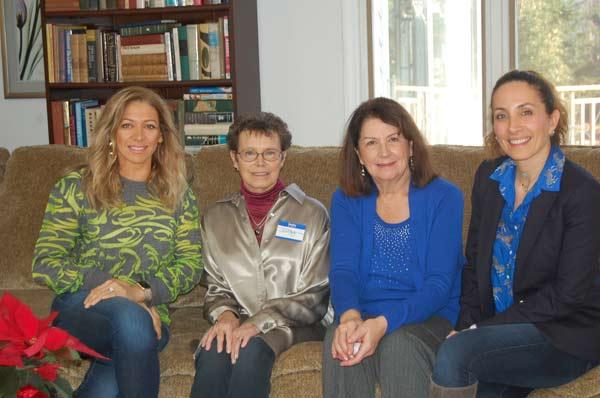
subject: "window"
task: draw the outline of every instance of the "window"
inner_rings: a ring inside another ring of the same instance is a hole
[[[569,114],[569,130],[568,145],[600,145],[600,2],[596,0],[517,0],[515,9],[516,13],[516,61],[519,68],[538,70],[555,84],[565,103]]]
[[[557,87],[566,104],[570,119],[570,133],[567,144],[600,145],[600,53],[600,2],[596,0],[371,0],[372,54],[373,95],[393,97],[409,111],[431,144],[483,145],[483,132],[487,130],[487,98],[496,79],[505,72],[514,67],[537,70],[549,78]]]

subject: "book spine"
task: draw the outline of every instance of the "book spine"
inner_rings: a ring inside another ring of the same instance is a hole
[[[47,40],[46,45],[47,56],[48,62],[48,74],[49,83],[55,83],[55,70],[54,47],[53,28],[53,24],[47,23],[45,27],[46,31]]]
[[[77,41],[79,49],[78,53],[79,55],[79,76],[80,82],[89,82],[88,71],[88,63],[87,48],[86,35],[86,31],[82,31],[78,36],[78,40]]]
[[[233,99],[233,93],[201,93],[197,94],[191,93],[186,93],[182,95],[184,100],[229,100]]]
[[[161,34],[148,34],[146,35],[140,35],[126,36],[122,37],[121,42],[121,46],[139,45],[156,44],[164,44],[164,36]]]
[[[221,72],[220,55],[222,45],[220,42],[219,27],[217,22],[208,23],[208,40],[210,60],[210,75],[212,79],[217,79],[222,78]]]
[[[71,37],[73,32],[69,29],[64,29],[64,38],[65,60],[65,82],[73,82],[73,69],[72,48],[71,46],[72,42]]]
[[[171,30],[173,57],[175,73],[175,77],[177,81],[182,81],[181,57],[180,48],[179,35],[179,31],[176,27]]]
[[[179,39],[180,62],[181,66],[181,80],[190,80],[190,72],[188,51],[187,28],[186,26],[177,27]]]
[[[185,100],[185,108],[187,112],[233,112],[233,101],[229,100]]]
[[[211,79],[211,62],[209,40],[210,42],[209,24],[207,23],[200,24],[198,29],[199,33],[198,38],[199,58],[200,66],[200,79]]]
[[[191,80],[200,80],[200,61],[199,54],[198,31],[198,25],[194,24],[186,25],[187,31],[188,52],[189,62],[189,75]]]
[[[70,116],[69,101],[62,101],[63,111],[63,142],[67,145],[72,145],[71,139],[70,124]]]
[[[205,124],[228,123],[232,123],[234,119],[232,112],[184,112],[184,124]]]
[[[194,94],[209,93],[232,93],[232,88],[230,87],[214,86],[208,86],[204,87],[189,87],[188,89],[188,93]]]
[[[105,37],[106,43],[106,63],[107,77],[107,81],[114,82],[118,81],[117,73],[116,44],[116,34],[113,32],[107,32]]]
[[[64,131],[63,110],[63,106],[62,101],[51,101],[51,107],[52,129],[53,144],[64,144]]]
[[[88,82],[98,82],[97,65],[96,39],[96,30],[92,29],[86,30],[86,42],[87,62],[87,66]]]
[[[165,48],[166,56],[167,72],[169,82],[174,80],[174,68],[173,55],[171,45],[171,36],[170,32],[165,32],[164,34],[165,42],[164,46]]]
[[[224,46],[225,78],[230,80],[231,76],[230,52],[230,45],[229,24],[229,20],[226,15],[223,19]]]
[[[203,146],[210,145],[227,144],[227,135],[209,135],[205,136],[201,135],[185,135],[184,140],[185,146]]]
[[[166,46],[163,42],[163,44],[149,44],[139,45],[121,46],[120,52],[122,56],[129,55],[152,54],[166,54]]]

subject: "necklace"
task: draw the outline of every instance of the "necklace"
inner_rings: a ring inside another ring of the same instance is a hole
[[[254,232],[257,236],[261,234],[265,223],[269,215],[269,211],[260,221],[257,221],[249,211],[247,211],[254,229]]]
[[[524,172],[519,172],[519,176],[521,177],[518,181],[518,183],[521,188],[525,193],[529,192],[530,188],[531,181],[529,176],[528,173]]]

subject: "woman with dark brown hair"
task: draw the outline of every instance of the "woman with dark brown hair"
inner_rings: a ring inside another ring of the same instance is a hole
[[[477,171],[472,192],[472,212],[466,248],[467,263],[463,272],[460,316],[455,328],[439,351],[432,380],[431,397],[524,397],[534,388],[558,386],[578,377],[600,361],[600,206],[600,184],[586,171],[566,158],[560,147],[567,132],[567,114],[552,84],[535,71],[512,70],[496,81],[491,100],[493,131],[485,141],[499,157],[482,162]]]
[[[375,98],[360,105],[351,116],[341,154],[341,187],[333,194],[331,214],[331,260],[330,283],[336,323],[329,328],[324,344],[324,364],[323,381],[325,397],[374,397],[375,382],[381,386],[382,397],[426,397],[435,354],[456,320],[459,308],[460,272],[463,263],[462,248],[462,229],[463,203],[462,194],[455,186],[433,174],[426,143],[407,111],[395,101],[383,98]]]

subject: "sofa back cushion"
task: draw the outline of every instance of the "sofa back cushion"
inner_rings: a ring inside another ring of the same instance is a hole
[[[6,164],[10,156],[10,152],[5,148],[0,148],[0,184],[2,184],[4,177],[5,172]]]
[[[15,150],[7,163],[4,181],[0,187],[0,241],[2,245],[0,257],[0,288],[26,288],[37,287],[31,277],[31,268],[34,246],[38,236],[49,194],[55,182],[70,168],[82,163],[85,158],[85,151],[81,149],[59,145],[23,147]]]
[[[291,147],[288,151],[287,157],[281,175],[281,179],[285,184],[296,183],[309,195],[320,201],[328,207],[333,192],[337,184],[337,163],[339,148],[331,147],[321,147],[317,148],[305,147]],[[192,186],[198,198],[201,214],[208,205],[240,189],[240,180],[239,175],[233,167],[226,144],[204,148],[194,156],[193,165],[194,180]]]

